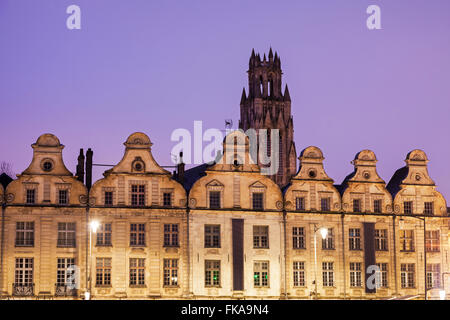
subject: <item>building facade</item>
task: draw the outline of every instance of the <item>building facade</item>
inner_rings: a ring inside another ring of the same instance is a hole
[[[269,177],[261,174],[259,166],[249,161],[249,140],[241,131],[234,131],[229,137],[246,142],[231,149],[224,144],[223,161],[178,172],[174,176],[158,165],[152,156],[150,139],[144,133],[134,133],[126,139],[124,157],[89,189],[65,168],[62,158],[63,146],[54,135],[44,134],[32,145],[34,152],[30,166],[2,191],[1,258],[0,290],[2,298],[71,299],[86,299],[86,291],[92,299],[379,299],[409,296],[424,297],[427,288],[427,299],[436,299],[443,288],[442,280],[449,269],[448,256],[449,245],[446,203],[427,171],[428,159],[423,151],[415,150],[407,155],[405,167],[398,170],[386,186],[376,171],[376,156],[370,149],[359,152],[352,162],[355,168],[339,186],[325,173],[323,152],[318,147],[309,147],[301,152],[299,170],[283,190]]]
[[[152,143],[145,133],[135,132],[126,139],[123,158],[103,174],[103,178],[92,184],[92,149],[80,154],[75,177],[64,165],[62,153],[64,147],[56,136],[43,133],[32,146],[33,154],[30,165],[12,181],[3,175],[0,187],[1,222],[0,233],[0,298],[11,299],[346,299],[384,299],[406,297],[437,299],[442,289],[450,296],[449,261],[449,215],[446,202],[427,172],[428,158],[422,150],[414,150],[407,155],[405,167],[397,170],[387,185],[376,171],[377,158],[371,150],[362,150],[353,158],[354,171],[338,185],[325,172],[323,152],[312,145],[301,152],[297,169],[289,89],[282,90],[281,59],[270,50],[268,59],[252,52],[249,64],[249,94],[242,93],[240,130],[267,129],[266,149],[260,135],[257,141],[258,158],[254,159],[250,136],[239,130],[229,133],[224,141],[223,156],[211,164],[203,164],[185,171],[183,162],[172,175],[156,162],[152,154]],[[262,174],[267,162],[261,160],[261,152],[274,155],[279,162],[278,173],[269,175]]]

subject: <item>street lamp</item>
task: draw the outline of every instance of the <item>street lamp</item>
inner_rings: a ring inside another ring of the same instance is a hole
[[[424,299],[427,300],[427,295],[428,291],[427,286],[427,268],[426,239],[426,218],[424,217],[410,215],[407,216],[410,217],[418,219],[423,221],[423,235],[424,241],[423,239],[424,253],[424,286]],[[399,222],[400,229],[403,229],[404,224],[404,220],[403,217],[400,217]]]
[[[88,289],[85,293],[85,300],[90,300],[91,293],[92,287],[92,237],[92,233],[96,233],[100,225],[99,221],[93,220],[89,223],[89,255],[88,260],[89,258],[88,267],[89,265],[88,272]]]
[[[321,231],[320,232],[322,239],[325,239],[327,237],[328,233],[328,229],[326,228],[319,228],[318,229],[317,224],[313,224],[314,228],[314,252],[315,272],[315,279],[314,283],[315,283],[314,295],[314,299],[317,299],[317,231]]]

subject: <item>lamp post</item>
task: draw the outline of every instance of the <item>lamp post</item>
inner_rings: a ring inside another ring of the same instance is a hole
[[[317,224],[313,224],[314,228],[314,252],[315,274],[315,278],[314,282],[315,286],[314,293],[314,299],[317,299],[317,231],[321,231],[320,232],[323,240],[324,239],[326,238],[328,233],[328,229],[324,228],[319,228],[318,229]]]
[[[85,293],[85,300],[90,300],[92,288],[92,233],[96,233],[99,226],[100,225],[98,221],[94,220],[89,223],[89,255],[88,260],[89,258],[88,267],[89,267],[88,274],[88,289]]]
[[[427,263],[426,244],[426,218],[424,217],[422,217],[410,215],[407,216],[410,217],[418,219],[423,221],[423,233],[424,241],[423,239],[424,253],[423,251],[424,257],[424,299],[427,300],[427,291],[428,293],[427,284]],[[402,216],[399,221],[399,223],[403,223],[404,221]],[[400,229],[402,229],[401,226]]]

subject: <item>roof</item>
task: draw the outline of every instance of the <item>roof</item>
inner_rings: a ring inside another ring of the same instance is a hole
[[[6,189],[7,185],[12,181],[14,180],[10,177],[10,176],[5,173],[1,173],[3,174],[0,174],[0,184],[3,185],[4,189]]]
[[[183,185],[186,190],[188,194],[193,185],[197,180],[206,175],[205,171],[210,165],[206,164],[202,164],[189,169],[185,171]]]
[[[387,189],[391,194],[394,199],[396,195],[400,190],[401,188],[400,186],[403,180],[408,176],[409,169],[406,165],[396,171],[390,180],[386,187]]]
[[[335,185],[335,186],[340,193],[342,197],[342,195],[343,195],[348,186],[348,181],[354,177],[356,173],[356,167],[355,169],[352,173],[348,174],[340,185]]]

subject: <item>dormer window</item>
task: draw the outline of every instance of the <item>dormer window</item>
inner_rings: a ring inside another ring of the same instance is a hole
[[[58,193],[58,202],[61,206],[62,205],[68,204],[68,190],[59,190]]]
[[[253,209],[256,210],[263,210],[264,208],[263,202],[264,198],[264,196],[263,192],[253,192],[252,195],[252,201]]]
[[[26,192],[26,203],[29,204],[35,204],[35,193],[36,195],[35,189],[27,189]]]
[[[357,212],[362,212],[361,209],[361,199],[354,199],[353,202],[353,212],[359,213]]]
[[[172,204],[172,193],[170,192],[164,192],[163,195],[163,206],[165,206],[170,207]]]
[[[131,185],[131,205],[134,206],[145,206],[145,185]]]
[[[427,215],[433,215],[434,213],[434,203],[432,202],[425,202],[424,205],[424,214]]]
[[[113,192],[111,191],[105,191],[104,196],[104,204],[107,205],[113,205]]]
[[[217,209],[221,207],[220,204],[220,195],[221,197],[220,191],[210,191],[209,194],[209,207],[213,209]]]

